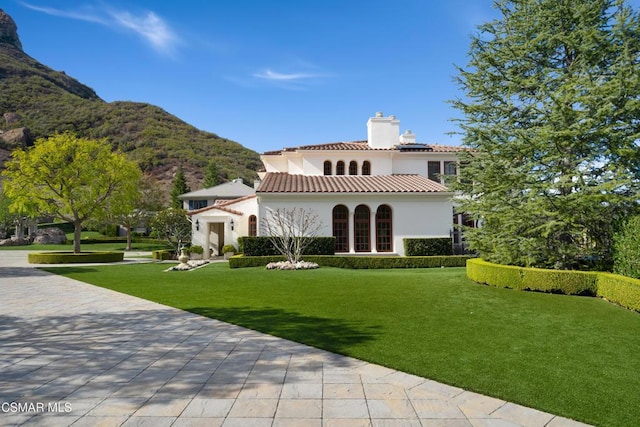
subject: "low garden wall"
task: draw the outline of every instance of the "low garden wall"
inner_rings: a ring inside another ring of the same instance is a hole
[[[479,283],[493,286],[513,289],[579,295],[597,296],[627,308],[640,311],[640,280],[614,274],[602,272],[592,272],[540,269],[494,264],[477,258],[466,261],[467,275],[471,280]]]
[[[314,262],[321,266],[332,267],[358,269],[378,269],[401,268],[424,268],[457,267],[464,267],[466,263],[471,257],[467,256],[419,256],[411,257],[389,256],[348,256],[306,255],[302,258],[308,262]],[[229,259],[229,266],[232,268],[255,267],[264,266],[271,262],[277,262],[285,259],[281,256],[251,256],[237,255]]]

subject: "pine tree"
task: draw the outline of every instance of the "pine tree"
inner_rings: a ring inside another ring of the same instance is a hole
[[[610,265],[614,230],[636,207],[640,174],[640,29],[638,13],[627,6],[624,0],[499,0],[494,3],[503,17],[480,26],[471,43],[468,67],[459,69],[458,81],[465,97],[451,102],[463,113],[459,122],[466,146],[474,150],[463,156],[460,181],[456,188],[461,194],[459,208],[481,222],[481,228],[466,231],[468,243],[486,259],[497,263],[569,269],[583,268],[585,261],[599,261],[599,266]]]
[[[213,187],[220,184],[217,165],[215,161],[211,160],[208,164],[205,171],[205,175],[203,183],[203,188],[208,188]]]
[[[186,193],[190,191],[185,178],[183,170],[182,165],[180,165],[177,170],[176,175],[173,182],[173,187],[170,194],[170,207],[177,209],[182,209],[183,203],[179,198],[179,196]]]

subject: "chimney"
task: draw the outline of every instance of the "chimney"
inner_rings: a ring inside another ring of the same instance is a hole
[[[399,120],[397,120],[395,116],[384,117],[382,112],[377,112],[375,116],[370,118],[367,123],[368,133],[368,144],[370,148],[388,149],[397,145],[399,141]]]
[[[405,133],[400,136],[400,143],[403,144],[415,144],[416,142],[416,138],[415,134],[412,133],[411,130],[406,130]]]

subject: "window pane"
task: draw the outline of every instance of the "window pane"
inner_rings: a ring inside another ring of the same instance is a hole
[[[327,176],[332,174],[332,165],[331,161],[325,161],[324,164],[324,175]]]
[[[351,161],[349,165],[349,175],[357,175],[357,162],[353,161]]]
[[[354,222],[355,252],[370,252],[370,211],[368,207],[360,204],[356,209],[354,215]]]
[[[429,161],[428,164],[428,178],[434,181],[439,182],[440,182],[440,173],[441,175],[440,162],[438,161]]]
[[[345,165],[343,161],[339,161],[336,165],[336,175],[344,175],[345,173]]]
[[[370,162],[368,161],[364,161],[362,167],[362,175],[370,175],[371,173],[371,169]]]
[[[392,215],[391,208],[386,205],[381,205],[376,212],[376,248],[378,252],[392,252]]]
[[[335,238],[335,252],[349,252],[348,223],[348,209],[343,205],[334,206],[333,213],[333,235]]]

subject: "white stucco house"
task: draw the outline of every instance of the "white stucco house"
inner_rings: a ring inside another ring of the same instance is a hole
[[[446,186],[447,176],[457,174],[459,154],[463,147],[418,143],[409,129],[400,135],[399,119],[378,113],[367,121],[367,140],[292,147],[263,153],[261,157],[264,167],[254,193],[189,210],[193,225],[193,243],[210,249],[217,255],[224,244],[236,245],[240,236],[261,235],[260,220],[276,209],[300,207],[313,210],[323,222],[320,235],[336,237],[336,253],[353,254],[387,254],[404,255],[403,238],[450,237],[456,218],[453,211],[452,193]],[[188,195],[184,195],[183,200],[189,200]]]

